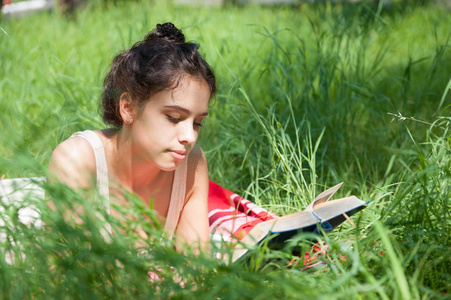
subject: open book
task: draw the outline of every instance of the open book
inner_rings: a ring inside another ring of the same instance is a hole
[[[325,231],[330,231],[342,223],[350,216],[363,209],[368,202],[363,201],[354,196],[328,201],[343,183],[341,183],[319,194],[304,211],[291,214],[259,223],[246,235],[236,247],[233,252],[232,261],[236,261],[245,254],[250,246],[258,244],[269,235],[276,234],[276,236],[272,237],[269,244],[274,246],[282,244],[289,239],[301,231],[306,232],[317,232],[320,226]]]

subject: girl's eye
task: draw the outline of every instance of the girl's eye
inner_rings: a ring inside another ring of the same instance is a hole
[[[177,124],[182,121],[182,118],[177,118],[170,115],[166,115],[168,119],[171,123]],[[193,126],[197,128],[202,127],[202,126],[201,122],[195,122],[194,121]]]
[[[175,118],[169,115],[167,115],[168,118],[170,122],[174,123],[176,124],[180,122],[182,120],[179,118]]]

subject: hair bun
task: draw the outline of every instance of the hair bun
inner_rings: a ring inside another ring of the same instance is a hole
[[[153,33],[159,38],[165,39],[169,41],[181,43],[185,43],[185,38],[181,30],[180,30],[174,26],[174,24],[167,22],[168,23],[161,24],[157,24],[156,29]]]

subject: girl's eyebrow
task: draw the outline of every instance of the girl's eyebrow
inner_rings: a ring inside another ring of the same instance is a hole
[[[183,107],[176,105],[166,105],[168,106],[164,106],[164,108],[168,108],[178,110],[183,112],[187,114],[191,114],[191,111]],[[203,112],[205,113],[202,113],[198,116],[207,116],[208,114],[208,112]]]

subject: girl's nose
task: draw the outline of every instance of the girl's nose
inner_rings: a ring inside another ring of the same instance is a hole
[[[179,142],[182,144],[193,144],[196,142],[198,134],[191,124],[185,124],[187,125],[181,127],[179,134]]]

